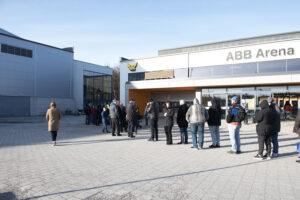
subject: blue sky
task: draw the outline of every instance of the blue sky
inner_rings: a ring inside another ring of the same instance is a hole
[[[23,38],[63,48],[64,47],[74,46],[76,59],[103,65],[117,66],[120,57],[137,58],[156,56],[158,50],[227,40],[270,34],[296,31],[300,31],[300,0],[251,0],[247,1],[239,0],[159,0],[146,1],[128,0],[112,0],[108,1],[96,0],[0,0],[0,27]]]

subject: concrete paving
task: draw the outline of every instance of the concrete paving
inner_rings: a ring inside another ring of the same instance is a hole
[[[207,149],[212,142],[206,125],[204,150],[195,150],[190,148],[191,144],[183,145],[166,145],[162,125],[159,129],[159,142],[148,142],[149,128],[140,129],[135,139],[130,139],[125,135],[118,137],[113,137],[109,134],[101,134],[101,128],[93,125],[84,125],[84,116],[65,116],[61,122],[61,128],[58,134],[58,146],[52,147],[45,117],[23,118],[0,118],[0,199],[106,199],[126,200],[133,199],[144,200],[157,199],[175,200],[190,199],[238,199],[269,199],[276,200],[283,199],[296,200],[300,199],[300,164],[295,162],[297,158],[296,145],[299,140],[296,134],[292,133],[293,122],[283,122],[279,140],[280,147],[279,151],[280,157],[270,160],[257,161],[253,158],[258,148],[255,125],[244,125],[241,130],[242,154],[237,155],[227,154],[230,145],[226,123],[222,121],[221,134],[221,148],[215,149]],[[173,143],[179,142],[179,134],[178,127],[174,126],[173,131]],[[191,136],[189,131],[189,142],[191,142]]]

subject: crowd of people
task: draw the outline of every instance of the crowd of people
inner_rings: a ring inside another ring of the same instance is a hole
[[[198,150],[203,149],[205,123],[209,124],[208,125],[212,141],[212,144],[207,147],[212,148],[220,148],[221,105],[218,99],[211,98],[208,111],[196,98],[194,98],[192,106],[188,107],[184,100],[180,100],[180,105],[177,112],[176,121],[180,131],[180,142],[177,144],[188,144],[188,127],[189,125],[192,138],[192,144],[191,148]],[[106,105],[96,109],[88,104],[85,108],[86,118],[86,125],[93,121],[98,126],[101,120],[103,125],[102,131],[109,134],[108,127],[110,123],[112,136],[121,136],[121,132],[126,131],[129,138],[134,138],[137,133],[138,128],[141,127],[139,123],[141,117],[139,109],[135,102],[132,98],[126,107],[120,102],[114,99],[110,105]],[[254,120],[256,124],[256,130],[258,137],[258,153],[253,157],[256,159],[270,159],[278,156],[279,145],[278,144],[278,136],[281,126],[281,113],[278,106],[271,97],[260,102],[260,110],[255,113]],[[229,154],[238,154],[242,153],[241,148],[240,130],[242,126],[242,122],[247,118],[247,110],[241,105],[238,97],[234,96],[231,100],[231,106],[229,106],[226,118],[231,146]],[[150,126],[151,134],[148,141],[158,141],[159,104],[152,99],[149,99],[144,111],[146,126],[150,121]],[[166,137],[166,145],[173,145],[172,130],[174,123],[174,117],[176,114],[175,110],[172,106],[171,102],[167,101],[163,110],[164,126],[164,130]],[[52,133],[52,139],[55,146],[57,133],[59,127],[59,121],[61,117],[61,113],[56,107],[55,102],[51,102],[50,107],[47,112],[46,117],[49,122],[49,126],[48,130]],[[300,112],[298,112],[293,131],[300,136]],[[297,148],[300,154],[300,141]],[[263,154],[265,148],[266,153]]]

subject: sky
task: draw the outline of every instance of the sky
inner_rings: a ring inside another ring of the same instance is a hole
[[[14,0],[0,0],[0,27],[22,38],[61,48],[68,47],[74,47],[74,59],[113,67],[118,65],[120,57],[131,58],[140,58],[157,56],[158,50],[236,39],[272,34],[296,31],[300,31],[300,0],[294,0],[165,0],[154,0],[148,1],[134,0]]]

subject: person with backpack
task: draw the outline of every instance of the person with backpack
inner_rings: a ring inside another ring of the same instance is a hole
[[[241,123],[245,118],[246,113],[243,107],[239,105],[239,98],[236,96],[235,96],[231,99],[232,103],[232,106],[229,107],[228,112],[226,118],[227,124],[228,122],[228,127],[231,145],[232,146],[230,151],[228,151],[228,153],[233,154],[240,154],[241,152],[240,134],[240,130],[242,125]]]
[[[266,145],[267,157],[267,159],[271,159],[271,139],[273,134],[275,134],[275,127],[276,119],[278,114],[277,113],[273,108],[269,106],[269,105],[266,99],[260,103],[261,110],[255,114],[255,122],[258,123],[256,127],[256,129],[258,137],[259,149],[258,154],[254,156],[255,159],[259,159],[261,160],[263,159],[263,155],[264,145]]]
[[[211,105],[208,111],[209,118],[207,122],[209,126],[209,130],[210,130],[212,141],[212,145],[209,146],[209,148],[219,148],[220,146],[220,133],[219,128],[221,125],[221,108],[220,104],[217,100],[213,98],[211,101]]]
[[[205,123],[208,119],[208,113],[204,106],[201,104],[199,104],[199,102],[197,98],[194,98],[192,107],[190,106],[186,114],[186,120],[190,125],[192,136],[193,146],[190,148],[198,149],[196,150],[203,149],[204,137],[204,125]],[[198,145],[197,142],[197,133],[198,135]]]

